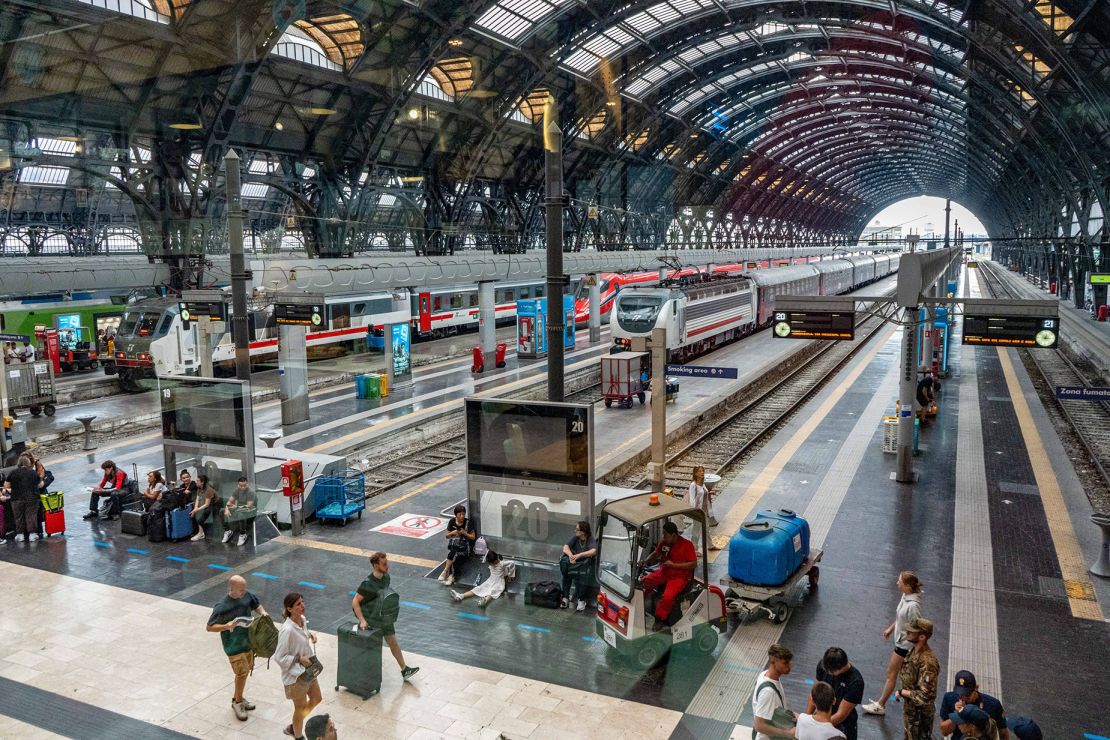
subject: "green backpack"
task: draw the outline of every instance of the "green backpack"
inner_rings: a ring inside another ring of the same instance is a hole
[[[269,658],[276,652],[279,636],[279,632],[272,619],[269,615],[256,617],[248,627],[248,642],[251,650],[256,658],[266,658],[268,667]]]

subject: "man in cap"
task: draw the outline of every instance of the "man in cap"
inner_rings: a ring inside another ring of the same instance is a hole
[[[991,737],[992,720],[987,713],[975,705],[967,705],[960,712],[951,714],[945,719],[958,729],[960,736],[979,738]]]
[[[940,711],[941,722],[940,727],[942,734],[952,736],[952,740],[961,740],[964,734],[951,719],[954,714],[959,713],[967,706],[976,706],[994,720],[999,731],[1000,740],[1007,740],[1009,736],[1003,707],[998,699],[979,691],[976,677],[970,671],[962,670],[956,673],[953,690],[946,693],[942,700]]]
[[[896,696],[904,703],[903,715],[905,740],[931,740],[935,712],[934,703],[936,698],[939,670],[939,662],[928,643],[933,633],[933,625],[930,620],[919,617],[911,621],[906,629],[906,639],[913,647],[904,662],[900,674],[902,688]]]

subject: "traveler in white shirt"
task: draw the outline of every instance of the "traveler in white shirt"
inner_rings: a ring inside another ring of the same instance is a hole
[[[796,714],[787,709],[784,690],[779,678],[790,673],[793,655],[790,649],[776,643],[768,649],[768,668],[758,676],[752,700],[754,740],[769,740],[774,737],[795,738],[795,727],[784,728],[771,723],[778,709],[778,715]]]
[[[832,711],[835,700],[835,693],[831,685],[819,680],[812,688],[810,697],[814,707],[813,714],[799,714],[796,729],[796,740],[843,740],[847,736],[831,723]]]
[[[300,740],[304,738],[304,724],[310,713],[322,700],[320,685],[316,678],[306,682],[300,677],[310,665],[314,665],[316,636],[308,630],[303,596],[298,593],[289,593],[283,603],[285,620],[280,628],[278,643],[273,658],[280,668],[286,697],[291,700],[294,706],[292,721],[284,733]]]

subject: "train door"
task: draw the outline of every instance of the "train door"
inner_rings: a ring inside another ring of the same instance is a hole
[[[431,331],[431,292],[420,292],[418,295],[418,303],[419,331],[423,333]]]

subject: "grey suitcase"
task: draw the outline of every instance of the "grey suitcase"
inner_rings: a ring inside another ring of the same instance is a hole
[[[132,509],[123,511],[121,515],[121,532],[142,537],[146,535],[146,514],[141,510],[136,510]]]
[[[356,625],[339,627],[338,632],[338,657],[336,691],[343,687],[365,700],[379,693],[382,681],[382,648],[383,638],[381,630],[371,629],[361,632]]]

